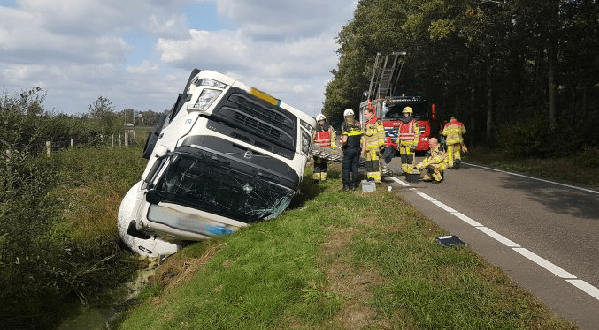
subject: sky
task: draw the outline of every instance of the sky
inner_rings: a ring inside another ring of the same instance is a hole
[[[333,77],[330,71],[337,68],[338,59],[335,37],[353,16],[358,0],[126,0],[0,0],[0,94],[13,96],[40,86],[45,95],[44,108],[50,112],[74,115],[89,113],[89,106],[101,96],[109,98],[116,111],[131,108],[140,111],[152,110],[160,112],[171,108],[178,94],[182,92],[193,69],[218,71],[259,89],[313,116],[321,112],[327,82]]]

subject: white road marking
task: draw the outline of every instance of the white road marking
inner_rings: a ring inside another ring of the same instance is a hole
[[[514,248],[519,248],[520,246],[519,244],[515,243],[509,239],[499,234],[493,230],[489,228],[485,227],[477,227],[477,230],[478,229],[489,236],[493,238],[499,242],[509,247]]]
[[[477,222],[465,215],[461,213],[453,213],[453,215],[457,217],[461,220],[472,226],[477,227],[483,227],[485,226],[478,222]]]
[[[424,193],[415,188],[410,188],[410,191],[413,191],[424,199],[429,201],[433,204],[442,209],[455,216],[459,219],[472,226],[494,239],[503,244],[557,276],[564,279],[586,293],[598,300],[599,300],[599,289],[584,281],[578,280],[576,276],[570,273],[558,266],[530,251],[500,234],[478,222]],[[552,184],[560,185],[579,190],[592,193],[599,193],[598,191],[590,190],[574,186],[554,182],[501,170],[493,169],[493,170],[515,176],[529,178]],[[411,187],[411,185],[395,177],[391,177],[392,180],[405,187]],[[491,170],[491,168],[468,163],[464,163],[472,166],[487,170]]]
[[[572,284],[583,291],[584,291],[598,300],[599,300],[599,290],[585,281],[574,279],[576,280],[566,280],[566,282],[568,282]]]
[[[530,178],[527,176],[515,173],[502,170],[498,169],[494,169],[492,170],[496,171],[512,175],[526,178]]]
[[[527,178],[551,184],[558,185],[586,192],[592,193],[599,194],[599,191],[584,188],[575,186],[573,185],[555,182],[531,176],[528,176],[508,171],[498,169],[494,169],[487,167],[465,162],[462,163],[475,167],[487,170],[492,170],[510,175],[526,178]]]
[[[491,168],[487,167],[474,164],[468,163],[464,163],[469,165],[475,167],[476,167],[487,170],[491,170]]]
[[[557,266],[547,260],[542,258],[534,253],[524,248],[513,248],[513,250],[519,253],[528,259],[536,263],[542,267],[546,269],[555,275],[562,278],[567,279],[576,279],[577,277],[571,274],[560,267]]]

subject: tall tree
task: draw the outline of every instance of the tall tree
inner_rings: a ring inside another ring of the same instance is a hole
[[[99,119],[113,113],[115,108],[114,107],[109,99],[100,95],[93,103],[89,105],[89,110],[91,117]]]
[[[89,105],[89,109],[91,117],[97,119],[103,128],[104,134],[112,134],[119,131],[123,130],[123,124],[122,120],[114,111],[114,107],[109,99],[100,95],[93,103]]]
[[[360,92],[367,90],[377,52],[407,51],[408,56],[401,83],[404,90],[421,93],[436,102],[439,110],[460,114],[476,130],[469,130],[488,143],[492,143],[499,129],[506,124],[535,117],[540,113],[553,126],[560,122],[572,122],[573,117],[586,124],[585,116],[593,115],[599,118],[599,14],[597,0],[360,0],[353,17],[338,35],[339,51],[339,64],[326,90],[325,111],[329,117],[339,116],[344,107],[356,108],[363,98]]]

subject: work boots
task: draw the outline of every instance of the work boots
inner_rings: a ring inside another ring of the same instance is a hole
[[[460,164],[461,160],[460,159],[456,159],[455,161],[454,159],[454,164],[453,168],[455,169],[459,169],[460,168]]]

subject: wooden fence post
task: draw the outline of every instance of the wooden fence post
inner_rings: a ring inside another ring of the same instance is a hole
[[[119,143],[119,147],[121,147],[121,135],[119,132],[119,139],[118,137]]]
[[[111,148],[114,148],[114,134],[112,134],[111,137]]]
[[[124,138],[126,139],[124,141],[125,147],[128,147],[128,132],[125,132]]]
[[[70,147],[73,148],[74,146],[74,141],[72,137],[70,140]]]
[[[47,157],[50,157],[51,153],[51,141],[46,141]]]

